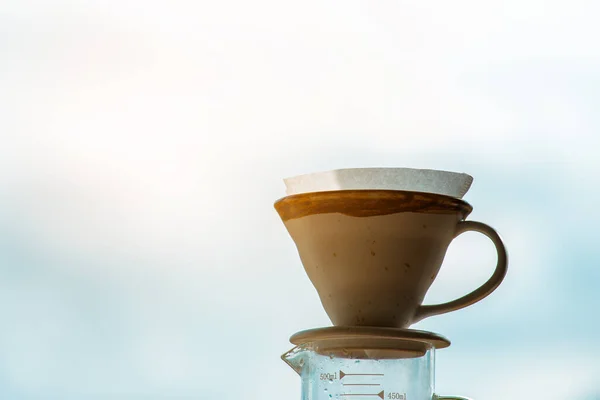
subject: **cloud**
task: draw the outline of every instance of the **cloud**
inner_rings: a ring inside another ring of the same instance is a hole
[[[443,393],[461,394],[469,397],[499,399],[509,396],[519,398],[528,398],[539,396],[550,399],[560,399],[565,397],[583,398],[586,393],[597,384],[597,366],[584,353],[574,352],[566,343],[548,343],[542,339],[538,345],[531,344],[525,349],[496,348],[492,347],[485,353],[475,354],[462,350],[460,356],[450,357],[440,350],[437,359],[438,392]]]
[[[296,395],[294,374],[277,358],[290,346],[286,338],[297,330],[330,324],[271,203],[284,194],[282,177],[339,167],[406,166],[460,170],[476,175],[467,199],[476,206],[472,218],[488,222],[504,236],[510,251],[510,273],[498,291],[475,307],[424,322],[422,326],[448,334],[456,344],[439,358],[439,388],[485,397],[564,397],[593,387],[590,357],[554,347],[572,333],[555,327],[558,313],[581,304],[582,280],[564,278],[589,268],[590,261],[567,257],[594,247],[596,147],[595,80],[599,53],[594,3],[506,2],[495,4],[467,1],[444,3],[310,1],[295,5],[263,0],[256,2],[176,2],[168,6],[130,1],[115,3],[15,3],[4,10],[1,21],[0,169],[0,309],[6,328],[0,335],[0,386],[29,397],[110,394],[169,396],[190,393],[234,399],[242,386],[246,397]],[[486,280],[494,264],[493,251],[486,239],[467,234],[452,245],[428,301],[443,301],[462,294]],[[508,343],[535,341],[540,330],[548,337],[545,347],[509,348]],[[586,327],[584,315],[570,316],[570,322]],[[561,388],[550,388],[548,378],[567,382]],[[468,351],[470,347],[490,350],[482,356]],[[231,378],[232,365],[245,373]]]

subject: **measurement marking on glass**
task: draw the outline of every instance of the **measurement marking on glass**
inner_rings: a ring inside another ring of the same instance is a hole
[[[406,393],[401,393],[403,394],[396,392],[391,392],[393,393],[388,393],[388,399],[406,400]]]
[[[343,386],[380,386],[382,385],[378,383],[372,384],[363,384],[359,383],[353,384],[348,384],[344,383]]]
[[[335,373],[321,373],[320,376],[320,380],[336,380],[337,378],[337,372],[333,372]]]
[[[374,393],[352,394],[340,394],[340,396],[365,396],[363,397],[375,396],[379,397],[382,399],[384,399],[384,391],[381,391],[381,392],[373,394]]]
[[[340,370],[340,379],[344,378],[346,376],[384,376],[384,374],[363,373],[344,373],[344,372]]]

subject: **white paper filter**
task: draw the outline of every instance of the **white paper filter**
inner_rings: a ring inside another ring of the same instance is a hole
[[[342,190],[363,190],[367,189],[376,190],[400,190],[424,192],[445,195],[461,199],[466,194],[472,183],[473,179],[469,174],[445,171],[425,169],[397,168],[352,168],[312,173],[284,179],[287,195],[311,192]]]

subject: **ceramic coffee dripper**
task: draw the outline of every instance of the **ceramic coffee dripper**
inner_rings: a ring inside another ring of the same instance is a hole
[[[392,190],[341,190],[296,194],[282,198],[275,203],[275,207],[296,246],[307,275],[315,287],[325,310],[335,326],[367,326],[405,328],[424,318],[464,308],[486,297],[500,285],[507,271],[507,254],[504,244],[494,229],[483,223],[465,220],[472,210],[471,204],[459,199],[439,194]],[[497,264],[494,272],[487,282],[467,295],[446,303],[433,305],[422,305],[422,301],[438,273],[448,247],[454,238],[467,231],[477,231],[491,239],[497,250]]]

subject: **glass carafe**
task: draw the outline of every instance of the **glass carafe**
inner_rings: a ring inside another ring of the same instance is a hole
[[[301,343],[283,355],[282,359],[301,376],[301,400],[425,400],[440,399],[464,400],[464,397],[435,395],[435,347],[447,347],[450,343],[441,336],[424,332],[405,330],[406,335],[396,333],[395,337],[384,337],[387,333],[376,335],[355,335],[338,331],[333,335],[302,335],[306,341],[299,339]],[[385,329],[377,329],[381,333]]]

